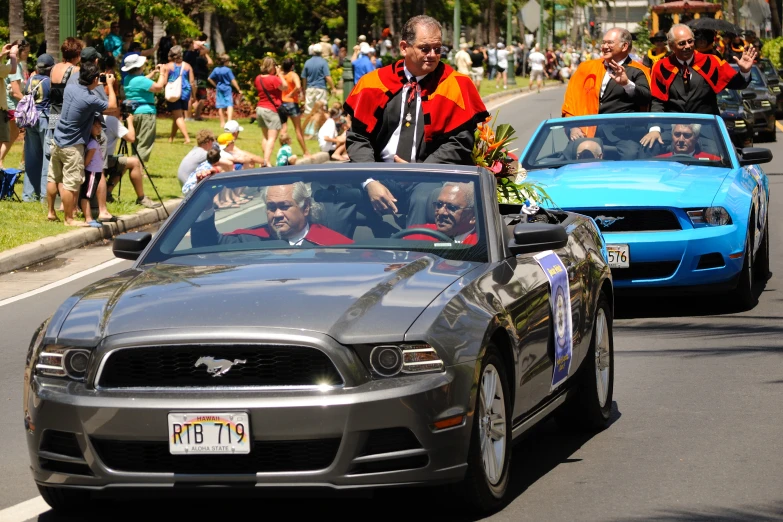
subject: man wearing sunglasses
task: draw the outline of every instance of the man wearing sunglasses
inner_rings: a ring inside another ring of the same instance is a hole
[[[732,57],[739,69],[739,73],[727,62],[716,56],[696,51],[694,35],[690,28],[682,23],[672,26],[667,36],[672,54],[656,63],[652,71],[652,112],[698,113],[720,115],[716,95],[725,88],[741,90],[747,87],[750,82],[750,72],[757,54],[756,48],[751,47],[743,51],[741,58]],[[651,127],[650,132],[642,138],[641,145],[652,147],[655,142],[662,143],[659,127]]]
[[[701,127],[701,124],[674,124],[672,127],[672,134],[671,151],[655,157],[662,158],[671,157],[675,155],[687,155],[697,159],[715,161],[720,161],[721,157],[701,151],[697,151]]]
[[[365,75],[354,88],[344,105],[345,110],[352,118],[352,126],[347,135],[347,151],[351,162],[365,163],[376,162],[456,164],[473,165],[472,152],[477,124],[486,121],[489,115],[470,76],[458,73],[441,61],[442,29],[439,21],[427,16],[416,16],[406,22],[401,33],[400,52],[404,59]],[[434,188],[430,183],[416,183],[404,186],[368,179],[362,185],[372,207],[378,214],[407,214],[407,223],[424,223],[427,210],[420,204]]]
[[[469,183],[448,182],[443,187],[433,205],[435,224],[422,224],[412,225],[408,228],[425,228],[438,231],[450,237],[456,242],[469,245],[477,244],[478,237],[475,227],[476,222],[474,206],[475,202],[473,186]],[[425,234],[412,234],[405,238],[412,240],[424,240],[433,241],[433,237]]]

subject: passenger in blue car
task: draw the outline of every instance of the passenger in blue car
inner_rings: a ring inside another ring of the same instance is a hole
[[[576,153],[576,159],[603,159],[603,153],[601,145],[595,141],[591,140],[585,140],[578,145]]]
[[[699,143],[699,139],[701,128],[701,124],[674,124],[672,127],[672,134],[671,151],[655,157],[662,158],[671,157],[675,155],[688,155],[700,160],[721,161],[720,157],[697,149]]]

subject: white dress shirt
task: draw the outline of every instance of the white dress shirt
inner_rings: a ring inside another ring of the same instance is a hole
[[[599,99],[603,97],[604,93],[609,81],[614,78],[613,72],[609,67],[605,65],[606,71],[603,79],[601,88],[599,96]],[[627,95],[631,96],[635,93],[635,83],[629,79],[626,85],[622,86]],[[622,66],[627,66],[631,60],[628,56],[622,61],[618,63]]]
[[[306,224],[305,228],[301,232],[295,236],[287,239],[287,240],[291,246],[301,246],[306,236],[309,232],[309,224]]]
[[[402,126],[405,121],[406,102],[409,90],[407,84],[402,90],[401,94],[402,98],[400,117],[400,122],[381,153],[381,159],[385,162],[394,162],[394,157],[397,152],[398,145]],[[416,105],[415,114],[411,114],[414,127],[414,136],[416,135],[419,115],[421,106],[421,99],[419,95],[416,96]],[[416,144],[414,139],[411,155],[411,163],[415,163],[416,153]],[[404,71],[407,81],[413,76],[404,65]],[[426,75],[416,77],[417,82],[420,82]]]

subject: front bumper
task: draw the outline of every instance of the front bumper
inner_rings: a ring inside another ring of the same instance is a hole
[[[775,132],[776,129],[775,124],[776,120],[775,113],[775,105],[770,106],[772,107],[761,109],[754,108],[752,112],[754,123],[754,128],[756,132]]]
[[[744,233],[735,225],[704,227],[672,231],[623,233],[603,233],[607,244],[628,244],[630,252],[630,269],[612,269],[614,285],[619,289],[682,287],[715,285],[719,287],[730,286],[742,268],[744,259]],[[731,255],[740,255],[734,259]]]
[[[339,489],[458,481],[464,476],[471,430],[475,361],[448,367],[441,373],[376,380],[321,390],[219,390],[107,390],[91,388],[87,384],[40,377],[28,379],[24,417],[33,477],[38,484],[103,490],[111,488],[193,486],[249,482],[261,487],[326,487]],[[203,470],[177,466],[171,470],[138,470],[142,456],[129,454],[134,451],[143,453],[154,446],[167,462],[195,457],[168,455],[168,413],[173,412],[248,412],[254,452],[286,449],[280,465],[273,471],[253,471],[245,461],[240,472],[235,471],[215,454]],[[432,427],[434,421],[465,414],[463,424],[437,431]],[[395,446],[387,435],[409,430],[405,446]],[[309,469],[298,449],[306,446],[315,469]],[[76,445],[69,451],[60,434],[73,438]],[[296,472],[286,468],[288,461],[297,461]],[[122,448],[121,453],[106,454],[106,448]],[[370,448],[370,439],[377,441],[379,432],[381,443]],[[53,433],[59,436],[51,445]]]

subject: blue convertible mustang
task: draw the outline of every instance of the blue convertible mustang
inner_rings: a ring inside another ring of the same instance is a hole
[[[591,116],[543,121],[522,155],[521,164],[528,172],[528,180],[541,182],[557,206],[592,217],[601,228],[607,243],[607,255],[617,290],[708,290],[733,293],[734,302],[745,309],[756,304],[752,287],[754,278],[767,278],[769,269],[768,178],[758,165],[773,159],[770,150],[755,148],[734,149],[723,120],[711,115],[645,113]],[[642,147],[639,140],[652,131],[658,131],[652,146]]]

